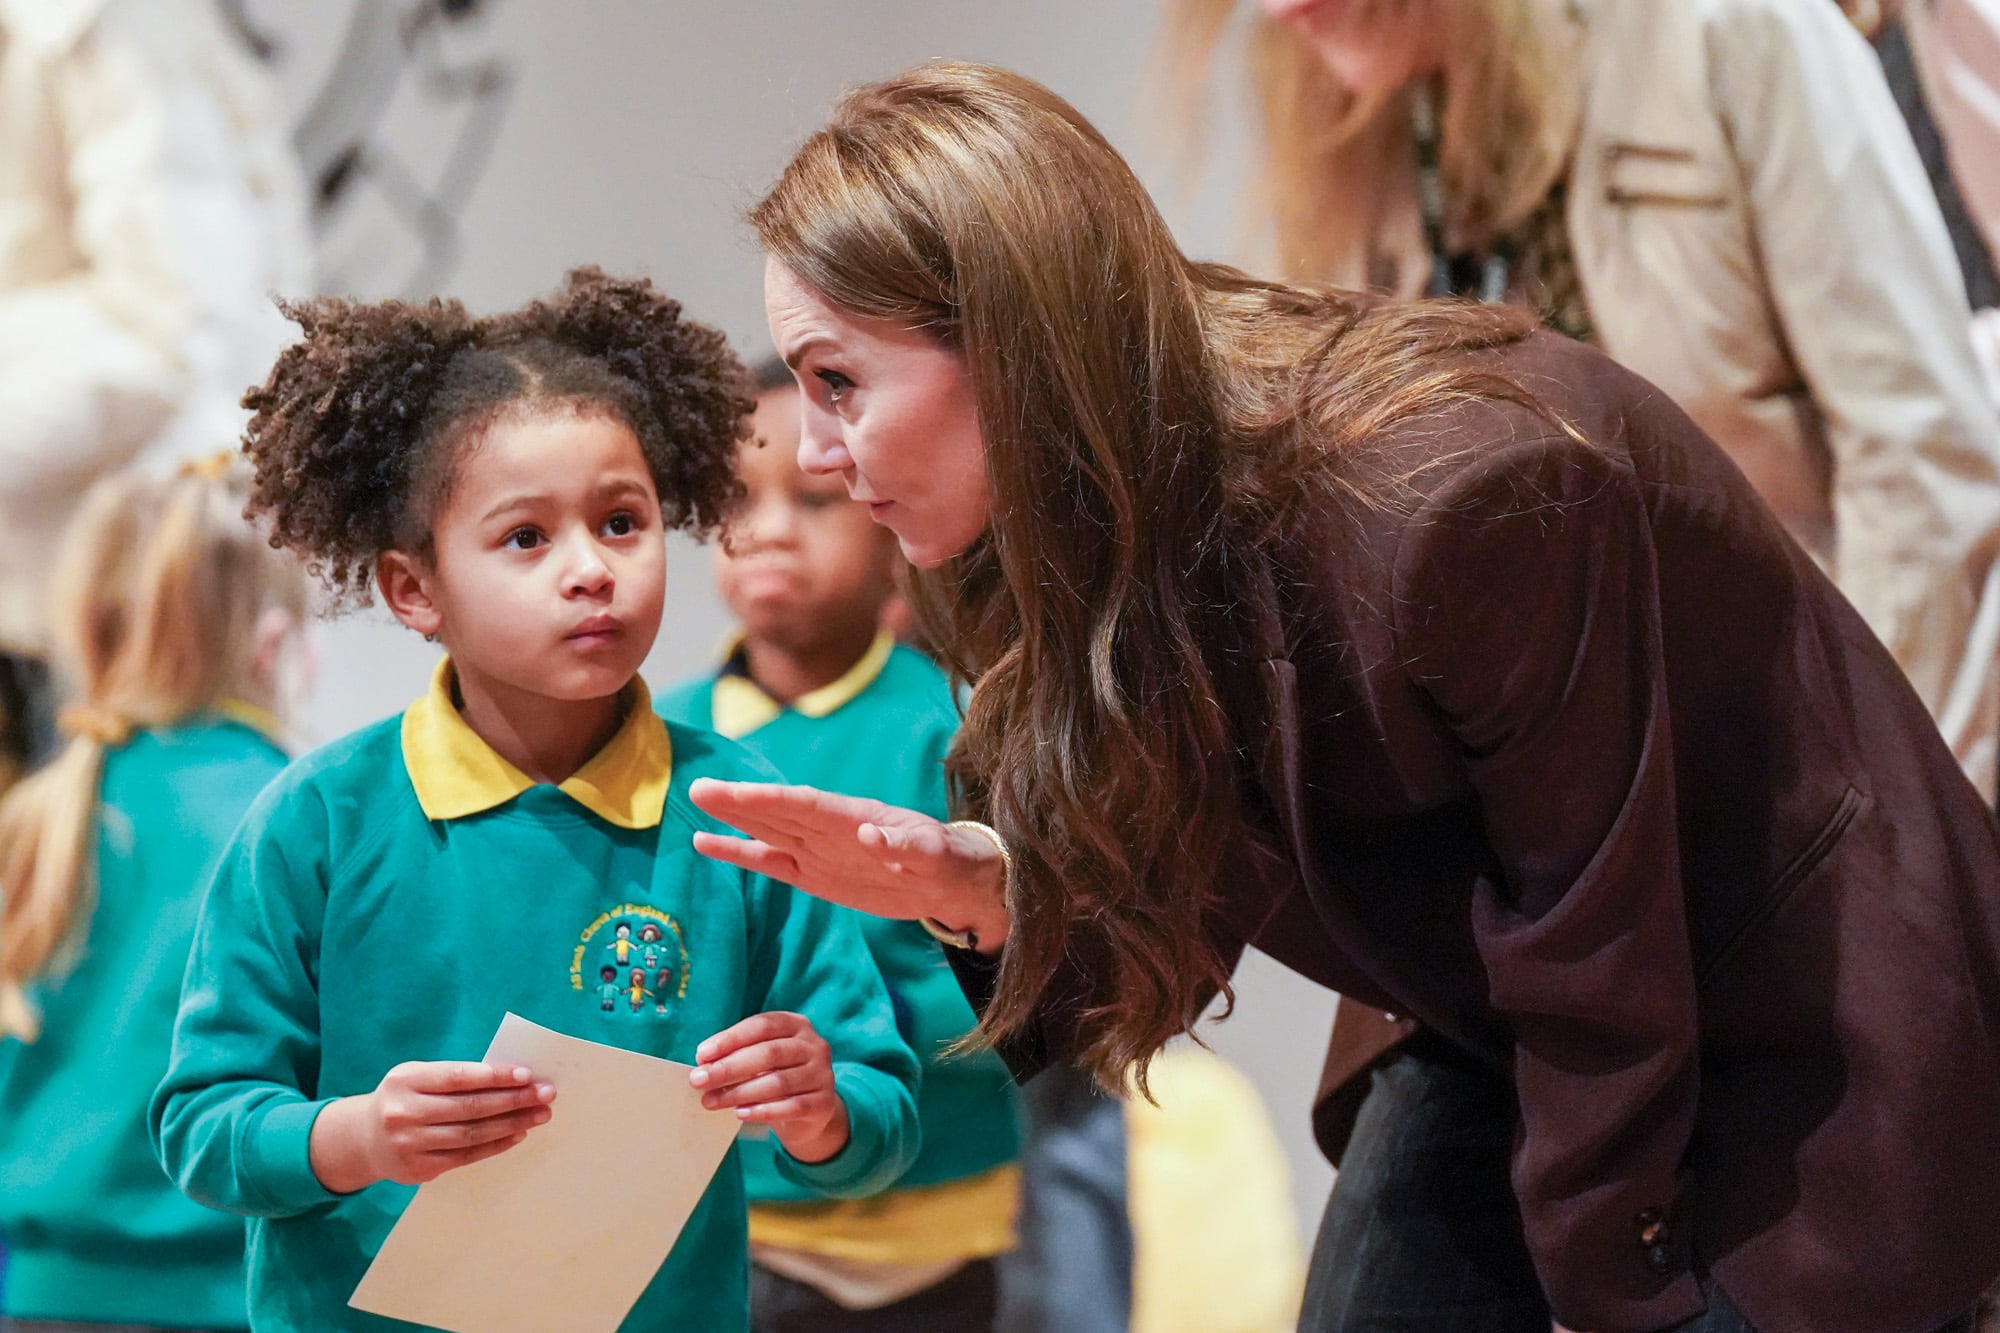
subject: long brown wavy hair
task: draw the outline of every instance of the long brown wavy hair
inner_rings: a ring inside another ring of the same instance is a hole
[[[1047,88],[999,68],[934,62],[847,95],[749,215],[768,252],[840,309],[925,329],[961,355],[975,396],[995,508],[987,532],[970,550],[911,581],[930,638],[973,688],[951,764],[959,805],[996,824],[1014,852],[1016,900],[995,999],[982,1017],[981,1039],[1006,1041],[1054,1013],[1067,1036],[1059,1052],[1118,1087],[1173,1035],[1187,1030],[1230,978],[1213,933],[1224,890],[1288,873],[1249,767],[1249,742],[1261,716],[1255,657],[1259,625],[1274,618],[1271,550],[1304,502],[1340,493],[1347,470],[1325,465],[1392,420],[1467,394],[1507,391],[1432,356],[1524,337],[1532,322],[1514,310],[1442,304],[1379,307],[1342,293],[1285,287],[1186,259],[1130,168],[1086,120]]]

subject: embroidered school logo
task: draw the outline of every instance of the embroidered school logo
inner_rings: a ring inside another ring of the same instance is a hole
[[[686,997],[691,959],[681,927],[674,917],[652,906],[626,902],[598,916],[580,934],[569,968],[572,990],[595,993],[601,1013],[639,1015],[649,1010],[662,1017],[669,1012],[669,1002]]]

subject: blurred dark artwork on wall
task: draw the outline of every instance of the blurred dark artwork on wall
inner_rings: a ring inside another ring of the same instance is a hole
[[[352,0],[346,4],[299,6],[286,0],[220,0],[245,38],[275,69],[298,111],[293,137],[310,190],[323,290],[369,297],[430,295],[440,289],[459,257],[461,212],[493,154],[515,82],[511,66],[490,50],[486,0]]]

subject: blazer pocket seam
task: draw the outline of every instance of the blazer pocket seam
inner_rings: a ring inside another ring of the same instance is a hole
[[[1759,932],[1790,900],[1832,852],[1851,825],[1865,798],[1857,787],[1849,785],[1832,813],[1812,840],[1774,880],[1766,892],[1732,931],[1710,960],[1701,967],[1696,979],[1696,991],[1704,990],[1718,973],[1738,952],[1744,943]]]
[[[1674,175],[1673,168],[1686,167],[1701,173],[1701,157],[1691,148],[1613,139],[1604,143],[1599,150],[1605,201],[1615,207],[1648,206],[1710,210],[1725,208],[1729,202],[1727,191],[1713,189],[1695,191],[1669,188],[1632,188],[1619,182],[1621,164],[1634,162],[1642,172],[1649,168],[1663,168]]]

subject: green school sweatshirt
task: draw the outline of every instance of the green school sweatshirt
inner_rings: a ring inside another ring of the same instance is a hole
[[[399,1061],[479,1060],[505,1011],[575,1036],[693,1064],[698,1043],[752,1013],[782,1009],[811,1011],[832,1048],[853,1138],[836,1158],[810,1167],[780,1154],[779,1168],[802,1189],[824,1195],[874,1192],[903,1172],[919,1148],[914,1102],[917,1063],[897,1033],[887,996],[848,919],[784,886],[693,853],[692,832],[720,828],[686,799],[694,778],[765,779],[769,769],[720,737],[661,725],[636,679],[621,732],[560,788],[531,782],[472,734],[451,704],[446,662],[425,701],[296,762],[253,807],[218,869],[196,936],[167,1075],[151,1105],[154,1140],[167,1171],[196,1200],[250,1215],[250,1300],[253,1328],[276,1332],[413,1327],[348,1309],[346,1300],[414,1189],[385,1182],[342,1197],[325,1190],[308,1165],[312,1120],[331,1098],[370,1092]],[[746,1204],[733,1150],[622,1329],[744,1329],[748,1323]],[[605,1181],[605,1208],[627,1210],[644,1201],[644,1181]]]
[[[948,818],[943,761],[959,723],[946,676],[924,656],[885,637],[843,678],[780,709],[740,674],[740,662],[662,693],[658,707],[669,721],[706,728],[721,727],[795,782]],[[836,908],[857,923],[888,984],[903,1035],[925,1064],[917,1108],[924,1131],[922,1153],[897,1188],[926,1186],[971,1176],[1014,1160],[1020,1151],[1016,1096],[1005,1065],[991,1052],[946,1058],[944,1050],[972,1029],[976,1020],[937,943],[920,926]],[[810,1198],[779,1171],[771,1142],[751,1140],[742,1145],[749,1196],[756,1202],[794,1202]],[[754,692],[717,710],[717,690]],[[737,728],[769,717],[746,732]]]
[[[44,1027],[34,1044],[0,1039],[0,1230],[10,1253],[0,1310],[19,1320],[246,1327],[243,1222],[188,1201],[162,1171],[147,1141],[146,1102],[167,1067],[173,1020],[204,887],[213,865],[247,807],[286,763],[284,753],[257,731],[236,721],[209,718],[172,728],[140,732],[105,756],[93,858],[97,892],[73,970],[30,987]]]

